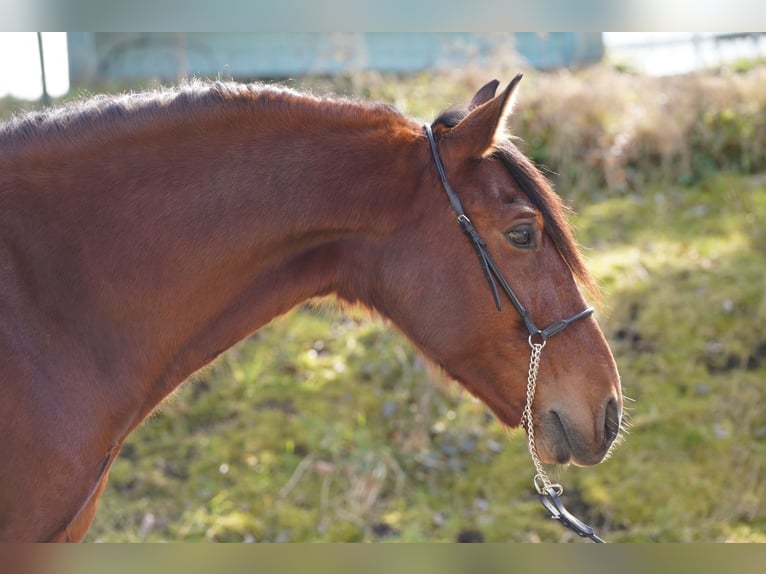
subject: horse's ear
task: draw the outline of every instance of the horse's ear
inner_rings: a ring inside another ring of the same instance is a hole
[[[496,91],[499,85],[499,81],[495,79],[486,84],[481,88],[477,92],[472,99],[468,109],[470,111],[495,97]]]
[[[459,150],[460,156],[478,159],[491,152],[495,142],[506,138],[505,127],[505,121],[512,111],[515,91],[523,75],[519,73],[500,94],[474,106],[474,102],[485,99],[490,90],[494,91],[493,82],[485,86],[474,96],[469,113],[450,131],[449,139]]]

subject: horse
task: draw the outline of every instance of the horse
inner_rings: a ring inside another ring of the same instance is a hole
[[[608,344],[580,289],[597,298],[599,292],[575,241],[566,204],[536,166],[516,147],[505,128],[517,91],[519,75],[499,93],[497,79],[480,88],[465,109],[450,109],[425,126],[389,105],[268,85],[201,81],[136,93],[95,97],[16,117],[0,127],[0,532],[0,541],[81,541],[89,529],[112,464],[129,434],[178,386],[228,348],[307,299],[327,296],[377,312],[405,335],[421,353],[486,405],[502,426],[533,429],[540,460],[556,464],[595,465],[605,457],[620,430],[622,399],[618,370]],[[528,417],[523,419],[530,347],[547,345],[539,365],[540,382]],[[492,265],[521,307],[502,309],[486,258]],[[528,324],[560,325],[533,333]]]

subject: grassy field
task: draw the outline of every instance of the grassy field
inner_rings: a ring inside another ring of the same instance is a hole
[[[610,541],[766,541],[766,150],[766,98],[763,67],[740,73],[727,72],[685,78],[647,79],[603,69],[547,75],[528,74],[512,125],[524,150],[551,169],[558,191],[574,205],[577,234],[606,297],[598,316],[620,365],[631,423],[630,435],[609,460],[596,468],[555,468],[554,475],[566,486],[565,504]],[[189,381],[130,438],[114,468],[88,541],[568,541],[578,538],[547,518],[531,489],[532,468],[521,431],[507,435],[484,407],[430,368],[396,330],[369,315],[345,314],[326,302],[305,305],[276,320],[223,355],[215,364]],[[405,79],[374,75],[300,81],[318,91],[337,91],[391,102],[416,117],[430,118],[446,105],[464,102],[490,77],[510,78],[508,71],[471,71],[438,82],[431,73]]]

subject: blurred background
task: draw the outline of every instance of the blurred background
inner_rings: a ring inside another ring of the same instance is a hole
[[[407,73],[472,64],[488,65],[498,53],[512,50],[529,66],[541,70],[591,65],[607,59],[628,64],[645,74],[662,75],[692,72],[743,59],[764,57],[766,53],[766,33],[652,33],[630,32],[608,33],[519,33],[497,34],[459,33],[233,33],[83,33],[0,33],[0,52],[13,56],[0,60],[0,94],[30,100],[41,98],[43,89],[40,70],[40,49],[44,52],[48,93],[53,96],[62,96],[74,85],[111,81],[173,80],[191,76],[214,77],[228,75],[237,78],[274,78],[367,70]]]
[[[2,33],[0,41],[0,118],[96,93],[145,89],[193,77],[282,83],[296,88],[387,102],[420,119],[429,120],[449,105],[467,104],[476,89],[494,77],[506,83],[518,70],[526,73],[511,127],[521,149],[539,164],[574,211],[573,220],[590,267],[605,290],[598,315],[621,369],[631,429],[610,460],[594,468],[551,469],[565,487],[565,504],[609,541],[766,541],[766,133],[766,34],[662,33],[339,33],[335,34],[101,33]],[[402,336],[381,320],[324,303],[301,306],[239,344],[187,383],[129,439],[115,464],[88,541],[569,541],[578,539],[547,517],[531,490],[532,468],[522,432],[506,433],[484,408],[424,362]]]

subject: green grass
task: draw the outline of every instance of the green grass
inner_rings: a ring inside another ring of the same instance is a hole
[[[186,385],[134,435],[117,464],[90,539],[289,540],[359,541],[390,535],[411,540],[451,539],[466,520],[454,505],[459,499],[472,524],[490,512],[482,506],[486,487],[480,484],[470,485],[464,477],[480,468],[488,469],[505,457],[524,459],[523,443],[511,449],[503,432],[480,405],[453,391],[439,390],[424,363],[401,336],[372,319],[346,317],[327,308],[304,307],[276,321],[228,353],[215,366]],[[143,527],[152,515],[156,527]]]
[[[698,540],[747,539],[764,541],[766,449],[766,384],[766,246],[762,224],[766,217],[766,190],[763,177],[720,175],[695,188],[669,188],[638,198],[605,201],[585,210],[581,217],[582,236],[594,238],[608,228],[615,235],[598,238],[606,247],[592,251],[593,268],[606,282],[611,313],[605,323],[622,371],[627,394],[637,400],[632,408],[633,429],[621,455],[630,457],[609,474],[609,482],[619,482],[625,506],[622,516],[633,517],[625,539]]]

